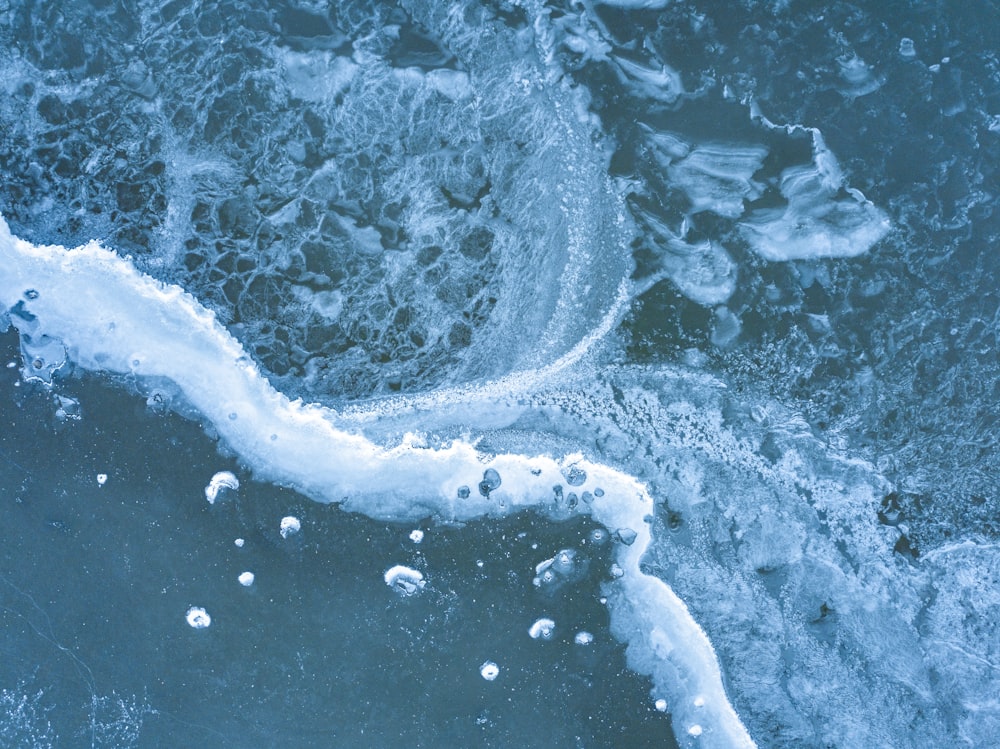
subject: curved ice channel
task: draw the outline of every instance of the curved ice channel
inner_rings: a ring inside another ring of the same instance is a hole
[[[585,512],[627,541],[617,545],[616,561],[623,571],[608,595],[614,631],[628,638],[630,664],[651,676],[658,694],[669,698],[678,739],[684,745],[715,747],[756,746],[726,697],[716,651],[685,605],[662,580],[643,572],[639,564],[651,539],[647,516],[653,505],[644,485],[628,475],[573,454],[560,460],[542,456],[484,454],[463,439],[435,449],[413,436],[388,449],[344,428],[337,411],[289,399],[275,389],[212,313],[179,287],[158,282],[136,270],[130,262],[94,243],[68,250],[57,246],[36,246],[15,237],[0,218],[0,303],[27,347],[64,348],[67,357],[88,370],[128,375],[146,383],[169,381],[260,478],[289,485],[319,501],[338,503],[345,509],[392,522],[432,516],[447,520],[466,520],[533,507],[556,517]],[[591,501],[553,509],[553,485],[567,483]],[[59,363],[36,360],[24,366],[42,369]]]

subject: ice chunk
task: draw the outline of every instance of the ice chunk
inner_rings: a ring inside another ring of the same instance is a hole
[[[103,486],[107,481],[108,478],[107,474],[99,473],[96,477],[97,482],[99,486]]]
[[[689,242],[681,238],[666,225],[660,217],[636,206],[635,213],[648,229],[646,239],[651,249],[659,258],[662,276],[669,278],[682,294],[693,301],[706,305],[719,304],[728,300],[736,288],[738,269],[726,249],[711,239]]]
[[[592,643],[594,639],[594,635],[587,631],[580,631],[575,634],[574,639],[575,644],[580,645],[588,645]]]
[[[779,188],[786,205],[775,208],[758,208],[739,224],[739,229],[754,251],[766,260],[777,261],[831,257],[840,258],[860,255],[885,236],[891,228],[889,218],[859,191],[846,185],[839,164],[818,130],[795,125],[783,126],[775,125],[762,115],[757,105],[753,103],[751,110],[754,119],[770,129],[810,133],[813,143],[813,163],[787,167],[782,173]]]
[[[410,596],[420,591],[426,584],[422,573],[417,570],[401,565],[397,565],[388,569],[384,575],[384,579],[387,585],[403,596]]]
[[[532,639],[539,639],[550,640],[554,636],[555,628],[555,621],[549,618],[539,618],[530,626],[528,631],[529,635]]]
[[[235,538],[234,543],[238,548],[242,548],[245,544],[245,540],[242,538]]]
[[[691,212],[709,211],[728,218],[737,218],[743,214],[746,200],[754,200],[762,194],[763,184],[753,181],[752,177],[761,167],[768,151],[764,146],[748,145],[705,144],[695,147],[688,155],[668,167],[667,171],[672,183],[684,191],[692,205]]]
[[[240,484],[237,478],[232,472],[226,471],[221,471],[213,475],[209,483],[205,488],[205,495],[207,500],[210,504],[214,504],[224,490],[230,490],[234,491],[238,489]]]
[[[483,679],[489,681],[493,681],[498,677],[500,670],[498,665],[492,661],[485,661],[480,668],[480,673]]]
[[[770,261],[779,261],[831,257],[852,257],[862,254],[888,233],[891,224],[885,214],[856,191],[841,191],[830,186],[827,174],[814,165],[790,167],[783,172],[780,185],[781,193],[788,202],[783,208],[756,209],[740,226],[741,232],[757,254]]]
[[[248,587],[254,584],[255,578],[255,574],[249,571],[244,571],[238,576],[238,580],[241,585],[245,587]]]
[[[414,543],[418,544],[422,542],[424,538],[424,532],[418,529],[414,529],[409,535],[410,540]]]
[[[204,608],[193,606],[186,611],[186,621],[192,628],[199,629],[203,629],[209,627],[211,623],[211,617]]]
[[[666,712],[668,707],[667,700],[660,698],[655,701],[654,706],[657,711],[662,712]]]
[[[279,526],[279,532],[282,538],[286,538],[299,532],[301,528],[301,522],[296,516],[286,516],[281,519]]]

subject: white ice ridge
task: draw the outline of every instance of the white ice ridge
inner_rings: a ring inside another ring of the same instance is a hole
[[[634,530],[635,541],[617,545],[617,563],[625,573],[608,588],[613,630],[628,642],[628,658],[633,669],[651,676],[658,696],[668,699],[678,739],[682,746],[755,747],[727,698],[714,648],[682,602],[663,581],[643,573],[639,563],[651,539],[647,517],[653,506],[645,487],[632,477],[572,455],[562,460],[510,454],[486,456],[465,440],[431,450],[414,438],[388,449],[338,427],[338,415],[330,409],[291,400],[274,389],[237,342],[197,300],[177,286],[166,285],[138,272],[128,260],[94,243],[70,250],[55,246],[36,246],[14,237],[0,217],[0,308],[24,338],[61,341],[71,359],[83,368],[160,381],[169,379],[258,477],[289,485],[319,501],[341,503],[346,509],[389,521],[414,520],[431,514],[447,520],[466,520],[533,507],[553,515],[587,512],[607,528]],[[575,490],[595,497],[571,510],[553,508],[553,485],[570,482]],[[703,728],[697,739],[687,732],[693,724]]]

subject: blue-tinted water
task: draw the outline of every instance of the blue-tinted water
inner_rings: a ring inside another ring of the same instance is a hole
[[[89,283],[60,259],[35,267],[11,249],[0,272],[4,341],[0,458],[3,531],[0,744],[15,746],[160,746],[199,742],[235,746],[671,746],[728,745],[736,734],[705,717],[680,652],[700,652],[674,613],[650,614],[628,594],[649,575],[670,585],[712,644],[728,700],[757,746],[990,746],[998,732],[998,590],[996,177],[1000,154],[998,10],[993,1],[528,3],[103,2],[0,6],[0,210],[14,237],[73,247],[95,238],[153,279],[180,286],[222,323],[280,393],[331,407],[324,420],[384,448],[410,444],[435,467],[451,440],[473,444],[483,465],[498,456],[533,456],[606,465],[646,486],[652,541],[639,567],[627,568],[628,532],[595,546],[590,501],[567,480],[538,500],[515,493],[512,473],[483,518],[430,486],[424,463],[374,462],[359,474],[256,447],[254,427],[285,411],[267,404],[217,418],[209,405],[230,395],[212,379],[226,343],[167,325],[149,290],[136,293],[132,329],[114,308],[118,270]],[[534,583],[539,566],[568,548],[580,563],[557,590]],[[426,585],[408,598],[386,586],[382,573],[397,563],[422,572]],[[211,506],[203,489],[219,470],[234,471],[241,488]],[[527,629],[543,615],[557,622],[553,641],[532,640]],[[205,606],[213,624],[196,631],[184,619],[190,606]],[[189,362],[187,379],[145,366],[147,361]],[[48,289],[65,295],[66,321],[46,306]],[[281,538],[283,516],[300,517],[302,533]],[[117,367],[111,342],[122,340],[132,366]],[[479,674],[486,660],[501,667],[495,682]],[[513,515],[507,502],[538,507]]]

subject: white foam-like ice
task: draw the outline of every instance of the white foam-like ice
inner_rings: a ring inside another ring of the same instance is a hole
[[[401,565],[395,565],[387,570],[384,574],[384,579],[386,584],[402,595],[407,596],[413,595],[425,587],[426,583],[423,575],[420,571]]]
[[[535,621],[528,629],[529,636],[533,639],[540,639],[549,640],[553,637],[555,630],[555,623],[552,619],[543,617]]]
[[[13,237],[0,219],[0,307],[22,334],[60,340],[73,361],[88,369],[127,376],[140,383],[146,378],[169,379],[257,477],[289,485],[319,501],[340,503],[347,509],[390,521],[416,520],[431,515],[451,522],[533,508],[561,516],[588,512],[606,528],[633,530],[632,544],[616,544],[616,563],[622,576],[607,589],[614,633],[628,644],[628,660],[633,669],[651,676],[657,689],[678,706],[673,717],[679,727],[694,724],[690,695],[701,695],[706,701],[697,716],[706,746],[747,747],[755,745],[727,699],[715,650],[684,604],[662,580],[644,573],[639,563],[652,539],[647,518],[654,508],[645,487],[636,479],[575,454],[562,459],[514,454],[487,455],[464,439],[434,448],[412,438],[387,448],[341,428],[336,411],[291,400],[274,389],[239,344],[198,301],[178,287],[158,282],[138,272],[129,261],[93,243],[71,250],[55,246],[36,246]],[[571,466],[578,493],[591,492],[594,499],[571,510],[553,508],[553,485],[564,483]],[[475,491],[488,469],[498,472],[503,482],[490,491]],[[474,487],[468,497],[459,497],[461,486]]]
[[[232,472],[226,471],[221,471],[213,475],[205,489],[205,495],[207,500],[210,504],[214,504],[223,490],[227,489],[236,491],[239,487],[239,482],[236,476]]]
[[[211,623],[211,618],[207,611],[201,607],[191,606],[186,613],[186,621],[193,629],[203,629],[209,627]]]

